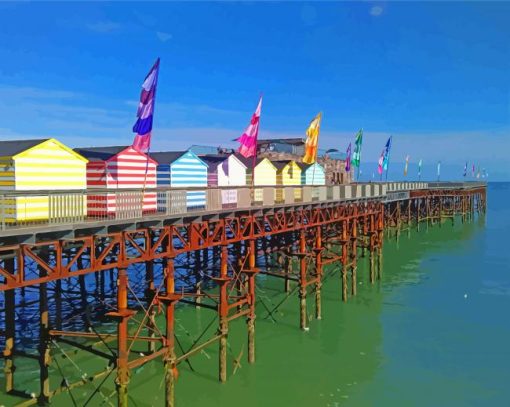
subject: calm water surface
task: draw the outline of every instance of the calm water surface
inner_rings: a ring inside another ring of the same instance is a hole
[[[510,228],[510,184],[489,184],[487,217],[467,224],[446,222],[438,226],[403,232],[398,241],[393,236],[386,239],[384,251],[384,272],[382,284],[371,285],[368,281],[368,265],[365,260],[360,263],[358,296],[342,304],[339,270],[329,269],[330,274],[323,288],[323,321],[311,320],[309,332],[300,332],[297,296],[293,295],[275,314],[275,321],[267,317],[267,308],[272,308],[283,299],[283,282],[273,278],[258,279],[257,362],[253,366],[246,363],[246,331],[244,321],[232,323],[229,337],[229,380],[223,386],[217,382],[217,347],[213,346],[192,358],[189,365],[182,364],[176,390],[178,407],[286,406],[507,406],[510,399],[510,251],[508,243]],[[162,406],[164,398],[163,367],[159,361],[134,371],[129,386],[131,406]],[[183,349],[189,348],[193,340],[214,318],[213,312],[182,306],[178,312],[176,328]],[[109,377],[90,401],[91,385],[55,399],[57,406],[87,405],[91,406],[116,404],[113,380]],[[93,371],[97,361],[77,357],[80,369]],[[242,354],[241,366],[234,371],[234,360]],[[75,372],[77,367],[67,366],[61,361],[64,371]],[[214,321],[207,335],[213,336],[217,325]],[[309,314],[313,313],[313,299],[309,297]]]

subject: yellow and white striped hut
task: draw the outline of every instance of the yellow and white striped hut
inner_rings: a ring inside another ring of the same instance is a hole
[[[0,141],[0,222],[13,223],[32,221],[43,221],[52,218],[80,218],[86,215],[86,209],[84,197],[78,194],[74,196],[62,193],[53,194],[49,191],[86,190],[86,159],[55,139],[48,139]],[[48,193],[40,194],[30,191],[48,191]],[[19,194],[19,191],[27,191],[27,194]]]

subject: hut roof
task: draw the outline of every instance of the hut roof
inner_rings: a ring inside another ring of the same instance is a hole
[[[203,161],[210,166],[218,165],[220,163],[228,159],[228,155],[199,155],[199,158]]]
[[[24,151],[40,144],[51,139],[32,139],[30,140],[16,140],[0,141],[0,154],[3,156],[14,156]]]
[[[99,147],[79,148],[74,149],[74,151],[88,159],[88,160],[93,162],[96,161],[104,161],[108,160],[122,151],[128,148],[130,146],[107,146],[103,147]]]
[[[296,162],[299,167],[300,167],[302,171],[306,171],[307,169],[313,165],[314,164],[309,164],[300,162]]]
[[[253,166],[253,157],[248,158],[238,153],[233,154],[247,169],[251,169]],[[255,166],[256,166],[266,158],[262,157],[258,157],[255,162]]]
[[[152,158],[161,164],[170,164],[177,160],[179,158],[187,152],[185,151],[168,151],[166,152],[155,152],[150,154],[151,158]]]
[[[274,166],[279,170],[281,170],[291,162],[293,160],[274,160],[276,161],[271,161]]]

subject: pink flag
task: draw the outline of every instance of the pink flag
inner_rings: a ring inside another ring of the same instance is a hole
[[[239,153],[245,157],[252,157],[256,156],[257,152],[257,141],[259,126],[261,111],[262,97],[261,97],[258,104],[257,108],[255,112],[252,116],[250,123],[241,137],[237,140],[241,144],[238,150]]]
[[[385,150],[383,150],[379,159],[378,164],[378,173],[381,174],[383,173],[383,166],[385,155]]]

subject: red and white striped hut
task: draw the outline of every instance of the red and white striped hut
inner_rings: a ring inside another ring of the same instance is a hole
[[[131,217],[137,213],[149,213],[157,211],[157,194],[153,192],[140,192],[141,188],[156,188],[156,170],[157,162],[145,154],[129,146],[79,148],[74,150],[88,159],[87,170],[87,189],[105,189],[104,193],[93,195],[89,194],[87,202],[87,215],[95,217],[112,217],[121,218],[125,215]],[[123,189],[134,189],[134,191],[118,191]],[[109,190],[115,191],[110,194]]]

